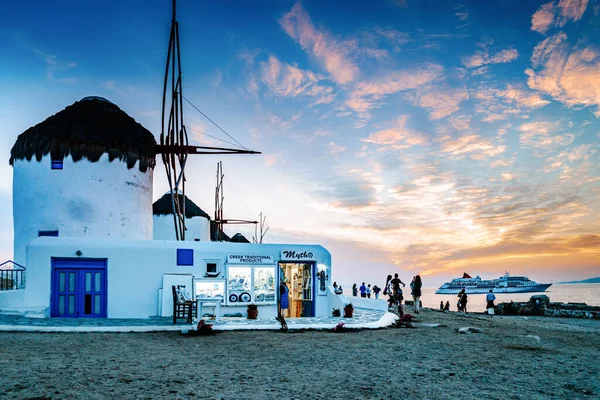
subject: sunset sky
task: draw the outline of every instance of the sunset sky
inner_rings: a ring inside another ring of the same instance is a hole
[[[386,274],[398,272],[403,281],[422,273],[425,286],[434,286],[466,272],[488,278],[498,277],[505,270],[541,281],[558,281],[600,276],[600,0],[521,1],[419,1],[415,0],[327,1],[218,1],[178,0],[185,96],[247,148],[263,152],[255,156],[196,156],[188,165],[188,196],[209,214],[213,215],[216,163],[222,159],[225,173],[225,217],[256,220],[262,210],[270,227],[265,242],[320,243],[332,253],[335,280],[345,285],[364,280],[382,286]],[[20,133],[87,95],[105,96],[159,137],[163,77],[171,16],[170,1],[23,1],[4,3],[0,15],[0,152],[5,157],[0,166],[0,261],[12,258],[12,169],[8,163],[10,149]],[[185,118],[193,145],[229,145],[204,134],[232,141],[189,106]],[[161,165],[155,170],[155,200],[168,189]],[[250,238],[255,230],[249,226],[227,226],[229,235],[239,231]]]

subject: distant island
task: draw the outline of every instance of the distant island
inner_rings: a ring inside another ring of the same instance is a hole
[[[563,282],[559,282],[559,284],[579,284],[596,283],[600,283],[600,277],[594,277],[596,278],[591,278],[583,280],[577,281],[571,281]]]

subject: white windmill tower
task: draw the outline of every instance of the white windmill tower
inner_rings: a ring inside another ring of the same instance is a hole
[[[14,260],[21,265],[26,265],[26,244],[38,236],[101,237],[152,239],[152,188],[156,141],[150,132],[114,104],[103,98],[95,97],[86,97],[27,130],[18,137],[11,151],[10,163],[13,167]]]

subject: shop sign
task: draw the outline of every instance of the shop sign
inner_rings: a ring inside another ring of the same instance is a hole
[[[231,264],[275,264],[273,257],[269,255],[240,254],[231,254],[227,256],[227,262]]]
[[[281,259],[284,260],[288,260],[309,261],[314,261],[315,259],[314,253],[309,251],[282,250],[281,253]]]

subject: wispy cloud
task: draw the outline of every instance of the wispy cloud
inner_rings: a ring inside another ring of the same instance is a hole
[[[371,134],[366,138],[361,139],[363,142],[377,145],[384,149],[388,148],[395,149],[400,149],[407,148],[418,145],[425,145],[429,142],[427,136],[423,133],[407,127],[408,116],[405,115],[398,118],[395,122],[392,127],[375,132]]]
[[[554,2],[550,2],[541,6],[539,10],[532,16],[531,29],[536,32],[545,33],[551,27],[554,22],[555,12]]]
[[[486,139],[476,134],[468,134],[459,137],[445,136],[441,137],[439,141],[442,151],[456,158],[460,159],[466,156],[475,160],[482,160],[500,155],[506,150],[506,145],[497,145]]]
[[[35,47],[30,47],[31,51],[43,59],[46,65],[46,75],[49,80],[63,83],[68,84],[75,84],[79,80],[73,77],[57,76],[67,71],[71,70],[77,67],[79,65],[75,62],[66,62],[59,60],[57,56],[46,53],[42,51]]]
[[[332,102],[335,96],[331,87],[318,84],[323,78],[308,70],[303,70],[297,67],[279,61],[276,57],[271,55],[267,62],[261,63],[261,80],[276,96],[287,97],[306,96],[314,98],[312,104],[328,104]]]
[[[280,24],[288,35],[299,43],[303,49],[318,60],[336,82],[340,84],[344,84],[353,81],[358,74],[359,69],[350,58],[341,44],[327,31],[323,29],[317,29],[313,24],[310,17],[299,1],[292,8],[290,12],[286,13],[280,20]]]
[[[471,56],[462,58],[463,65],[468,68],[476,68],[488,65],[511,62],[517,59],[519,54],[516,49],[507,49],[501,50],[491,55],[487,45],[482,45],[483,49],[477,51]]]
[[[135,95],[136,91],[134,87],[130,85],[125,85],[118,82],[114,80],[105,81],[101,82],[103,88],[123,97]]]
[[[600,117],[600,49],[591,46],[575,49],[567,42],[567,34],[560,32],[545,39],[535,47],[531,58],[532,68],[525,71],[529,77],[527,82],[530,88],[543,92],[571,107],[579,105],[586,106],[596,106],[595,116]]]
[[[378,35],[385,38],[395,52],[399,52],[401,50],[402,46],[409,42],[410,42],[410,37],[407,33],[396,30],[392,28],[385,28],[379,27],[375,30]]]
[[[426,86],[408,95],[414,104],[426,109],[430,111],[430,118],[433,120],[438,120],[452,114],[460,109],[459,105],[462,102],[469,99],[469,94],[465,88],[440,88],[438,84],[437,86]]]
[[[349,108],[358,112],[363,112],[371,108],[375,108],[381,105],[381,100],[387,96],[393,94],[408,90],[417,88],[426,84],[441,76],[444,70],[440,65],[430,63],[420,68],[390,73],[376,80],[357,83],[352,90],[346,103]]]
[[[545,34],[548,30],[554,26],[561,27],[565,26],[567,22],[573,21],[577,21],[581,19],[588,5],[588,0],[560,0],[557,5],[554,1],[542,5],[536,13],[532,16],[531,29],[538,32]]]
[[[554,149],[566,146],[574,140],[574,134],[561,134],[558,132],[559,128],[559,123],[555,122],[541,121],[537,121],[523,124],[518,128],[521,132],[519,139],[520,143],[523,148],[531,148],[545,150]]]
[[[277,152],[279,153],[270,153],[264,154],[263,158],[266,166],[268,167],[272,167],[277,165],[281,165],[283,159],[285,158],[283,153],[281,152]]]
[[[335,155],[336,154],[342,153],[346,151],[346,147],[337,144],[333,141],[330,141],[328,145],[328,150],[329,154]]]
[[[498,91],[497,94],[508,102],[513,103],[521,107],[529,108],[529,109],[542,107],[550,103],[550,101],[542,99],[538,94],[534,93],[528,93],[511,85],[507,85],[507,89]]]

